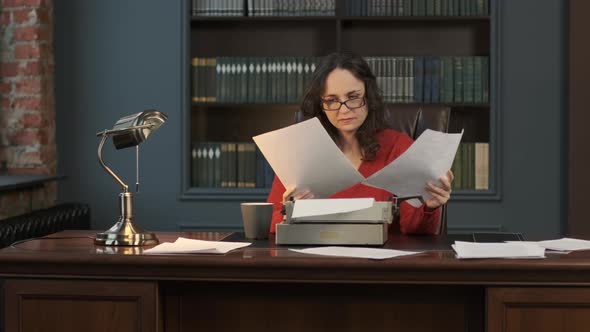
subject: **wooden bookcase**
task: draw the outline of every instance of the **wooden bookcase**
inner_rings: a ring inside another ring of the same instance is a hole
[[[185,112],[183,119],[182,199],[215,200],[264,200],[269,193],[269,188],[228,188],[196,187],[191,185],[191,160],[193,142],[232,142],[251,141],[252,136],[293,124],[294,114],[299,108],[297,104],[194,102],[191,97],[191,58],[240,57],[320,57],[335,51],[349,51],[365,56],[487,56],[489,60],[489,102],[473,104],[459,103],[445,103],[452,108],[450,132],[458,132],[464,129],[463,142],[489,142],[489,190],[453,190],[453,200],[486,200],[499,198],[498,145],[497,125],[499,117],[497,107],[499,97],[496,85],[498,72],[497,21],[499,1],[489,0],[489,15],[477,16],[347,16],[343,8],[346,0],[336,0],[335,16],[193,16],[190,9],[191,1],[186,0],[186,9],[184,28],[186,47],[182,68],[184,77],[183,100]]]

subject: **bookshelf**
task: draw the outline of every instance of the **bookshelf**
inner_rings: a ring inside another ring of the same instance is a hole
[[[219,164],[194,162],[197,152],[217,158],[216,150],[227,150],[226,142],[239,147],[239,143],[251,142],[252,136],[292,124],[303,89],[295,87],[293,95],[277,95],[270,91],[280,83],[298,87],[306,78],[305,70],[294,74],[286,83],[275,77],[271,68],[274,63],[280,68],[280,62],[293,63],[294,67],[309,65],[322,56],[335,51],[351,51],[373,60],[372,66],[382,61],[384,68],[390,68],[375,76],[412,78],[404,89],[391,93],[392,102],[418,103],[413,91],[416,63],[421,60],[427,68],[432,61],[440,63],[442,76],[444,60],[481,58],[488,62],[465,81],[471,81],[476,92],[486,87],[483,96],[456,100],[452,92],[443,92],[443,78],[426,76],[422,80],[439,84],[432,89],[440,90],[440,95],[429,99],[422,97],[423,102],[449,105],[452,109],[450,132],[465,130],[463,143],[485,143],[487,152],[485,157],[487,183],[484,189],[476,189],[475,171],[476,147],[466,148],[467,161],[463,161],[463,168],[471,167],[470,173],[453,192],[453,200],[483,200],[499,198],[497,111],[498,98],[497,79],[497,1],[490,0],[487,16],[473,9],[468,17],[458,12],[451,15],[420,15],[392,16],[378,15],[380,10],[373,8],[373,15],[351,15],[350,0],[335,0],[335,9],[331,16],[324,8],[321,15],[297,15],[296,9],[286,13],[268,11],[260,16],[240,16],[219,16],[212,11],[208,14],[194,15],[191,10],[192,1],[187,0],[184,27],[186,49],[182,67],[185,86],[182,96],[186,111],[183,120],[182,199],[213,200],[264,200],[269,192],[268,174],[264,182],[264,168],[252,151],[253,157],[239,157],[254,166],[242,171],[248,174],[243,185],[221,180],[240,178],[225,167],[202,178],[200,170],[222,168],[218,165],[236,165],[238,161],[222,155]],[[384,4],[399,2],[400,6],[422,1],[443,4],[487,4],[482,0],[383,0]],[[257,82],[256,64],[267,65],[268,76]],[[269,87],[265,96],[256,91],[256,83]],[[382,2],[367,0],[366,14],[371,6]],[[232,74],[231,66],[245,68]],[[251,85],[251,90],[239,88],[245,83]],[[195,65],[194,58],[202,59],[201,65]],[[395,61],[409,65],[395,66]],[[281,3],[297,3],[292,0]],[[481,157],[483,149],[476,153]]]

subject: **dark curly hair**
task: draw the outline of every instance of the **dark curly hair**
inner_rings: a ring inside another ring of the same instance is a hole
[[[322,58],[314,72],[308,86],[301,105],[301,109],[306,118],[318,117],[323,126],[335,142],[339,145],[339,138],[338,131],[330,122],[324,112],[321,105],[321,97],[325,91],[326,78],[336,68],[348,70],[358,79],[364,82],[366,104],[368,108],[368,114],[366,119],[357,131],[355,135],[362,149],[362,159],[370,161],[375,159],[376,154],[380,147],[376,138],[376,133],[385,128],[385,119],[383,99],[375,77],[366,61],[361,57],[357,55],[349,53],[332,53]]]

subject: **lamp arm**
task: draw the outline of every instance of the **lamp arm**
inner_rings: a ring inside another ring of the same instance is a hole
[[[104,169],[123,187],[124,191],[124,192],[128,192],[128,186],[105,164],[102,158],[102,149],[105,142],[108,137],[109,136],[105,133],[102,137],[101,141],[98,148],[98,158],[99,162]]]

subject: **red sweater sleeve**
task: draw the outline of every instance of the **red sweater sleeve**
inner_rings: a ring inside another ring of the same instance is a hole
[[[416,208],[405,201],[400,204],[400,232],[404,234],[428,234],[433,235],[438,233],[440,222],[440,209],[438,208],[432,211],[426,211],[426,204]],[[409,136],[397,133],[396,137],[385,142],[380,142],[382,147],[383,148],[387,149],[389,142],[395,142],[389,148],[386,164],[383,167],[397,158],[407,150],[414,141]]]
[[[283,215],[281,214],[283,195],[286,189],[280,180],[275,175],[271,190],[266,202],[273,203],[273,212],[270,233],[275,233],[276,224],[281,222],[283,219]]]

